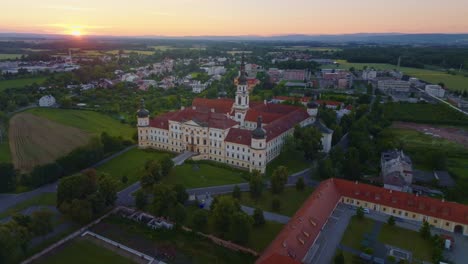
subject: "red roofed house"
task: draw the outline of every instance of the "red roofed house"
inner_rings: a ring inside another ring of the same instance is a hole
[[[139,147],[160,149],[180,153],[186,151],[197,153],[196,159],[211,160],[250,170],[258,170],[265,173],[266,165],[280,153],[285,137],[292,134],[296,125],[304,126],[313,125],[322,130],[324,151],[328,153],[331,143],[332,132],[315,119],[319,107],[315,104],[310,104],[307,109],[295,106],[254,102],[249,102],[248,82],[242,61],[235,100],[229,99],[211,99],[197,98],[193,100],[192,107],[186,108],[158,116],[150,120],[149,111],[145,109],[143,102],[141,109],[137,112]]]
[[[267,248],[255,264],[280,263],[309,263],[317,252],[315,243],[328,219],[337,205],[341,203],[358,206],[401,218],[419,221],[426,221],[438,228],[468,236],[468,206],[452,202],[397,191],[389,190],[380,187],[339,179],[330,179],[322,182],[290,220]]]

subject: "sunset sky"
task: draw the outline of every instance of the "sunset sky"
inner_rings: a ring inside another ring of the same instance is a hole
[[[405,33],[468,33],[468,0],[357,0],[353,1],[345,0],[320,1],[314,0],[239,0],[235,1],[221,0],[66,0],[15,0],[13,1],[2,1],[0,13],[0,32],[12,32],[103,35],[155,35],[178,36],[213,35],[265,35],[288,34],[320,34],[400,32]]]

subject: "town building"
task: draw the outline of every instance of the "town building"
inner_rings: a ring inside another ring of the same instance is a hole
[[[56,98],[51,95],[47,95],[42,97],[39,99],[39,106],[42,107],[50,107],[55,105],[56,103]]]
[[[390,79],[388,80],[379,80],[378,83],[378,89],[385,93],[402,92],[409,92],[410,88],[410,82],[408,81]]]
[[[321,183],[284,227],[268,247],[263,252],[255,264],[268,264],[277,263],[288,264],[313,263],[320,255],[318,248],[322,247],[324,227],[333,219],[332,215],[339,204],[344,204],[356,207],[361,207],[387,215],[409,220],[421,222],[425,221],[436,228],[450,232],[462,234],[468,237],[468,206],[456,203],[408,193],[385,189],[380,187],[339,179],[332,178]]]
[[[293,134],[296,124],[302,127],[314,125],[322,132],[322,143],[324,152],[329,152],[331,145],[332,131],[327,128],[317,119],[318,107],[315,103],[308,104],[306,108],[299,106],[294,106],[261,102],[250,102],[247,79],[243,62],[242,61],[235,99],[213,99],[195,98],[190,107],[158,116],[152,119],[149,118],[149,112],[143,107],[137,112],[138,122],[138,143],[140,148],[152,148],[181,153],[187,151],[198,154],[192,159],[210,160],[249,170],[258,170],[264,174],[267,164],[280,154],[285,138]]]
[[[407,192],[411,192],[411,186],[413,179],[413,169],[412,162],[409,156],[405,155],[403,151],[395,150],[389,150],[391,151],[386,151],[381,154],[381,174],[384,184],[384,188],[394,190]]]
[[[432,96],[440,98],[443,98],[445,95],[445,89],[444,89],[439,85],[426,85],[425,88],[425,92]]]
[[[201,83],[201,81],[195,81],[190,84],[190,85],[192,88],[192,92],[197,94],[202,92],[208,87],[208,83]]]
[[[264,69],[261,65],[253,64],[246,64],[245,66],[245,70],[248,77],[249,78],[256,78],[257,74],[264,71]]]
[[[373,69],[367,69],[362,72],[362,79],[365,80],[373,80],[377,78],[377,71]]]

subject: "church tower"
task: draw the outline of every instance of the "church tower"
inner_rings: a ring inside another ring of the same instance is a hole
[[[244,55],[242,55],[242,57],[240,69],[240,74],[238,78],[238,82],[235,101],[234,106],[235,115],[234,118],[235,121],[240,122],[241,126],[244,126],[244,120],[247,112],[249,108],[249,96],[247,80],[245,70]]]

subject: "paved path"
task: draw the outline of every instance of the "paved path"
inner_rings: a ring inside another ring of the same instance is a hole
[[[173,161],[175,166],[178,166],[182,165],[185,161],[186,160],[197,154],[195,153],[186,151],[173,158],[172,161]]]
[[[118,152],[113,154],[110,156],[96,163],[89,168],[96,168],[102,165],[119,156],[137,147],[137,145],[132,145]]]

